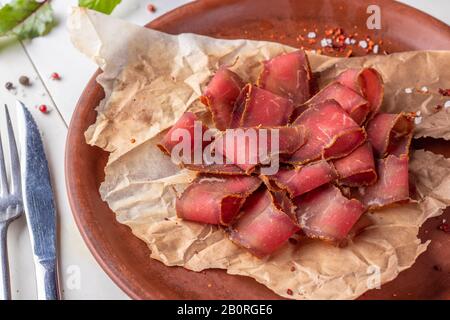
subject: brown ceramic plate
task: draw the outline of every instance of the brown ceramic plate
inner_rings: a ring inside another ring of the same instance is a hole
[[[71,206],[76,222],[85,241],[98,262],[113,280],[132,298],[145,299],[268,299],[280,297],[250,278],[228,275],[222,270],[209,270],[198,273],[175,267],[170,268],[157,261],[150,259],[148,249],[145,244],[133,236],[128,228],[116,222],[114,214],[101,199],[98,192],[108,154],[95,147],[88,146],[84,139],[84,131],[95,121],[96,114],[94,110],[103,96],[103,90],[95,81],[96,73],[87,85],[79,101],[70,124],[66,152],[66,175],[68,192]],[[356,1],[332,0],[297,1],[291,0],[205,0],[192,3],[179,8],[153,21],[148,27],[175,34],[189,32],[224,38],[246,38],[277,41],[299,47],[296,37],[305,28],[309,30],[316,28],[323,30],[327,27],[341,27],[347,30],[357,27],[360,32],[385,41],[382,48],[390,52],[425,49],[450,49],[450,27],[417,10],[390,0],[377,1],[373,0]],[[383,286],[381,290],[372,290],[361,298],[372,299],[386,298],[423,299],[450,298],[450,235],[436,229],[442,218],[429,220],[421,231],[422,240],[433,239],[427,253],[422,254],[412,268],[401,273],[397,279]],[[380,4],[382,16],[382,30],[366,30],[367,5],[376,3]],[[450,155],[450,145],[443,141],[425,140],[417,144]],[[449,219],[450,215],[448,210],[445,215]]]

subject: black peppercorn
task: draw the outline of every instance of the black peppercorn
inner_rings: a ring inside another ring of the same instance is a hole
[[[14,87],[12,83],[10,82],[6,82],[5,84],[5,88],[8,90],[12,90]]]
[[[26,76],[21,76],[19,79],[19,83],[24,86],[28,86],[30,85],[30,81],[28,77]]]

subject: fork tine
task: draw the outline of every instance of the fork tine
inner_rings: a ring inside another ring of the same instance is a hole
[[[8,185],[6,171],[5,166],[3,149],[2,145],[1,132],[0,135],[0,194],[3,195],[3,196],[8,194]],[[6,109],[6,104],[5,107]]]
[[[21,188],[20,167],[20,163],[14,133],[11,120],[7,106],[5,104],[5,112],[7,125],[9,150],[10,152],[11,174],[10,192],[15,195],[21,195]]]

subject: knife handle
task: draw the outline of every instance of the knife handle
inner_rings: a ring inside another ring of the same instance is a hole
[[[36,271],[37,290],[38,300],[59,300],[58,279],[57,275],[56,258],[51,260],[39,261],[35,261]]]

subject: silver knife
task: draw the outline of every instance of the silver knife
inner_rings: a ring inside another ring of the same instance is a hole
[[[41,137],[37,125],[32,116],[23,103],[17,102],[21,157],[21,169],[23,202],[33,251],[36,275],[38,300],[55,300],[59,298],[57,271],[56,242],[56,213],[48,166]]]

